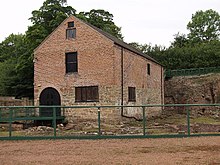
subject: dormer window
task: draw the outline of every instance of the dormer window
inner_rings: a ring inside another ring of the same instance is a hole
[[[74,21],[70,22],[68,22],[68,26],[66,30],[66,39],[75,39],[76,37],[76,28],[74,28],[75,24],[74,26]]]

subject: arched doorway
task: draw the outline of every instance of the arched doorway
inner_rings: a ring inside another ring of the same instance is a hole
[[[46,88],[41,92],[40,97],[40,105],[49,106],[55,105],[59,106],[61,105],[61,101],[59,92],[55,89],[51,87],[47,87],[49,88]],[[53,116],[53,108],[49,107],[50,108],[41,108],[40,111],[40,116],[46,117],[50,117]],[[60,108],[56,108],[56,116],[61,116],[61,110]]]

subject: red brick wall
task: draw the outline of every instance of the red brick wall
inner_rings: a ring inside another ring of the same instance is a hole
[[[100,85],[113,85],[114,81],[113,76],[113,63],[112,59],[113,53],[113,42],[107,39],[102,35],[98,33],[93,29],[89,26],[82,23],[77,19],[73,17],[71,17],[65,21],[49,36],[45,42],[44,42],[36,49],[35,54],[35,101],[38,101],[39,95],[42,90],[46,87],[53,87],[61,93],[69,93],[73,86]],[[78,74],[65,74],[65,52],[73,52],[77,50],[78,56]],[[66,29],[68,21],[74,21],[76,29],[76,39],[68,40],[66,38]]]
[[[105,104],[112,105],[121,105],[121,47],[115,45],[113,41],[107,38],[86,24],[74,17],[70,17],[63,22],[35,51],[34,78],[35,100],[35,104],[39,105],[39,98],[41,91],[47,87],[53,87],[61,94],[61,105],[83,105],[94,104],[94,103],[75,103],[75,86],[88,86],[95,85],[99,86],[99,102],[95,103],[96,104],[105,105]],[[161,87],[161,66],[144,58],[144,57],[137,55],[126,49],[123,49],[124,64],[123,68],[124,72],[123,74],[124,80],[124,104],[128,104],[128,91],[128,86],[136,87],[137,99],[135,103],[129,103],[130,104],[145,104],[150,103],[149,98],[156,98],[152,103],[161,104],[162,101],[161,96],[161,90],[163,94],[163,90]],[[78,55],[78,73],[68,74],[65,73],[65,53],[77,51]],[[72,39],[70,40],[66,39],[66,34],[67,22],[74,21],[76,29],[76,39]],[[151,75],[147,76],[147,63],[151,63]]]
[[[123,89],[124,87],[123,93],[124,97],[123,104],[126,105],[135,105],[156,104],[163,104],[163,99],[164,101],[163,94],[164,96],[163,81],[163,69],[160,65],[130,51],[126,49],[123,49],[123,60],[124,58],[123,65]],[[116,62],[117,69],[115,71],[115,75],[117,84],[120,85],[121,81],[121,72],[119,71],[121,66],[117,65],[120,61],[121,57],[121,47],[117,46],[115,46],[115,55],[116,57],[120,57]],[[142,109],[140,108],[125,108],[123,113],[127,116],[134,116],[138,118],[142,117]],[[136,89],[136,102],[129,102],[128,99],[128,87],[135,87]],[[149,115],[155,115],[160,113],[161,112],[161,108],[148,108]],[[147,74],[147,64],[150,64],[150,75]]]

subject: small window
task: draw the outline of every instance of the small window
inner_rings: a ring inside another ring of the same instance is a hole
[[[66,61],[65,59],[66,63],[66,73],[69,73],[78,72],[78,65],[77,56],[77,52],[72,52],[70,53],[66,53]]]
[[[147,64],[147,74],[150,75],[151,71],[151,69],[150,64]]]
[[[95,102],[99,101],[99,99],[98,86],[88,86],[86,87],[75,87],[75,102]]]
[[[136,96],[135,87],[128,87],[128,101],[134,101],[132,102],[136,101]]]
[[[74,21],[70,22],[68,22],[68,28],[70,28],[74,27]]]
[[[76,38],[76,29],[75,28],[73,29],[67,29],[66,32],[66,37],[67,39]]]

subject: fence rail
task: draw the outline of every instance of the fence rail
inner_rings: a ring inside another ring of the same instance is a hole
[[[177,76],[186,76],[199,75],[211,73],[219,73],[220,71],[220,67],[209,67],[205,68],[198,68],[184,69],[170,70],[166,70],[165,73],[165,77],[168,78],[174,77]]]
[[[0,140],[13,140],[36,139],[91,139],[114,138],[154,138],[177,137],[206,136],[220,136],[220,104],[172,104],[168,105],[150,105],[128,106],[9,106],[11,107],[0,106]],[[141,114],[141,120],[130,119],[126,119],[118,115],[121,107],[124,109],[129,108],[137,108]],[[51,108],[52,113],[48,116],[40,116],[39,111],[43,108]],[[163,109],[163,113],[159,116],[154,116],[150,115],[156,108],[160,108]],[[72,116],[67,118],[74,120],[72,123],[65,123],[66,112],[73,114]],[[85,118],[81,118],[76,114],[79,113],[85,115]],[[56,112],[61,110],[61,115]],[[90,113],[91,114],[86,117],[86,113]],[[92,113],[94,117],[89,117]],[[20,126],[19,130],[16,128]]]

